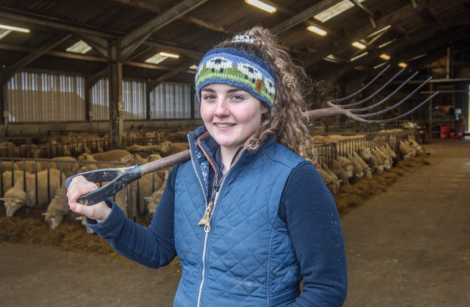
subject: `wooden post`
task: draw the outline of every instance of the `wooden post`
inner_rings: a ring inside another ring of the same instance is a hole
[[[432,128],[432,113],[433,103],[433,99],[430,99],[429,104],[429,125],[430,139],[434,138],[433,137]],[[430,90],[431,96],[433,93],[433,83],[430,82]]]
[[[117,62],[117,42],[113,41],[110,45],[110,50],[109,75],[109,110],[110,132],[110,141],[111,149],[118,149],[121,147],[121,143],[122,135],[120,135],[119,114],[119,102],[122,102],[122,63]]]
[[[190,101],[191,115],[191,119],[194,119],[195,117],[195,90],[194,86],[191,86],[190,91]]]

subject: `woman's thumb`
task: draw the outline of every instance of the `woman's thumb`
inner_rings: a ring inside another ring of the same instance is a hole
[[[89,217],[92,213],[92,209],[89,207],[81,204],[75,203],[74,203],[70,205],[70,209],[75,212],[81,214],[85,215]]]

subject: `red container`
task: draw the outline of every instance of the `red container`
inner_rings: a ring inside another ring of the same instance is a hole
[[[462,139],[462,135],[452,135],[451,134],[450,139]]]
[[[441,139],[445,139],[449,138],[449,134],[443,133],[441,133]]]
[[[451,127],[449,126],[441,126],[441,135],[442,133],[445,134],[450,134],[451,132]]]

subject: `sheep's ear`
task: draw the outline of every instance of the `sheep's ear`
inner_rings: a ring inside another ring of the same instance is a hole
[[[74,218],[77,220],[81,220],[84,218],[81,216]]]
[[[55,217],[57,215],[54,213],[52,213],[52,216]]]
[[[42,213],[42,215],[46,216],[48,213],[49,212],[44,212],[46,213]]]
[[[20,204],[24,203],[23,202],[17,199],[15,199],[15,203]]]

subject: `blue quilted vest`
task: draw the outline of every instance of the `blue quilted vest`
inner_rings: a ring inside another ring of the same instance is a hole
[[[301,278],[299,265],[285,223],[278,218],[279,204],[284,187],[291,171],[304,160],[276,141],[274,136],[267,137],[256,151],[250,152],[244,149],[225,176],[221,185],[212,211],[210,227],[197,225],[204,214],[208,200],[207,176],[209,164],[196,143],[196,138],[206,132],[205,127],[201,127],[188,135],[191,153],[191,160],[181,164],[178,170],[175,188],[175,246],[183,271],[182,277],[175,297],[174,306],[225,306],[282,306],[293,302],[300,293],[299,285]]]

